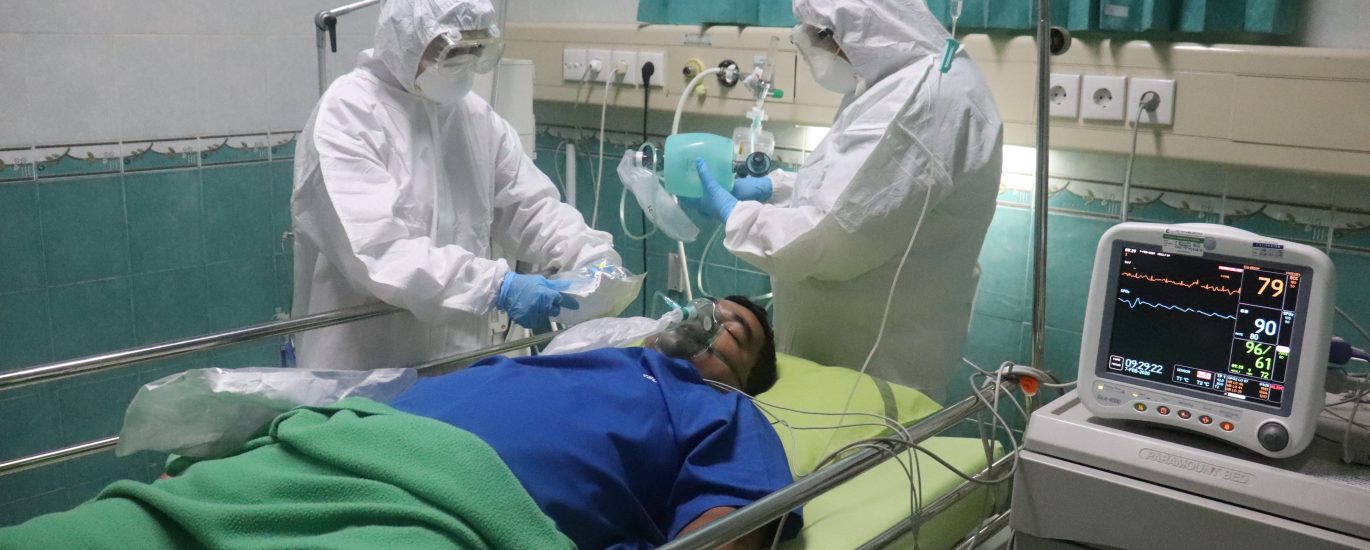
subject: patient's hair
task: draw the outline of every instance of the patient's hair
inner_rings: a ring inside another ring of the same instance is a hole
[[[744,385],[743,391],[749,395],[756,395],[766,391],[772,387],[777,379],[777,359],[776,355],[774,333],[766,310],[745,296],[737,295],[731,295],[724,299],[738,304],[750,311],[758,320],[763,329],[764,337],[757,362],[752,368]]]

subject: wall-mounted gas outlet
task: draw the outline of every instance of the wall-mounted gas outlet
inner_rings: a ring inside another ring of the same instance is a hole
[[[1086,120],[1113,121],[1122,121],[1127,110],[1125,103],[1127,102],[1127,79],[1123,76],[1105,76],[1087,75],[1083,77],[1081,93],[1081,117]]]
[[[590,63],[591,71],[589,81],[602,83],[607,81],[612,73],[611,66],[611,51],[607,49],[592,49],[586,49],[587,63]]]
[[[579,81],[585,76],[586,66],[586,49],[567,48],[563,50],[563,80],[570,81]]]
[[[1175,107],[1175,80],[1141,79],[1133,78],[1128,86],[1127,113],[1127,120],[1131,121],[1138,120],[1140,124],[1146,124],[1167,126],[1172,125]],[[1158,95],[1160,103],[1155,111],[1142,113],[1140,119],[1136,118],[1142,97],[1148,92],[1154,92]]]
[[[1074,74],[1063,74],[1053,73],[1050,77],[1050,83],[1048,93],[1048,100],[1050,104],[1050,117],[1077,119],[1079,115],[1080,97],[1080,75]]]

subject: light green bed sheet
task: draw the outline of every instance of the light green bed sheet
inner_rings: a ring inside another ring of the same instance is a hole
[[[774,388],[758,396],[758,405],[770,419],[785,447],[792,470],[799,476],[810,473],[828,450],[886,432],[880,425],[858,426],[836,430],[790,429],[785,425],[815,427],[879,422],[873,417],[850,416],[842,417],[797,413],[786,408],[833,414],[841,412],[854,383],[856,389],[847,412],[879,415],[910,423],[941,409],[939,405],[916,390],[861,375],[849,369],[823,366],[797,357],[778,354],[779,379]],[[903,520],[910,512],[909,481],[901,465],[890,460],[819,497],[804,507],[805,525],[799,537],[781,546],[788,549],[838,550],[858,547]],[[919,547],[925,549],[948,548],[968,534],[992,508],[991,494],[982,488],[943,512],[919,529]],[[937,437],[924,441],[923,446],[969,474],[979,473],[987,464],[980,439]],[[921,452],[917,459],[921,472],[922,502],[925,506],[960,485],[963,480]],[[890,547],[913,548],[912,536],[907,534]],[[908,465],[907,453],[898,460]]]

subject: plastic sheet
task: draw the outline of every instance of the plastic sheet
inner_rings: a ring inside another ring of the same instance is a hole
[[[554,321],[574,325],[598,318],[615,316],[623,311],[638,296],[645,276],[633,274],[624,267],[599,263],[555,274],[549,279],[570,281],[570,286],[561,293],[574,297],[578,303],[578,309],[562,308],[559,315],[552,317]]]
[[[698,237],[699,229],[676,203],[667,191],[658,183],[656,174],[650,170],[634,163],[634,151],[627,151],[621,160],[617,170],[621,181],[631,191],[647,217],[665,234],[673,240],[688,242],[692,242]],[[731,172],[731,161],[726,163],[726,168]]]
[[[615,318],[605,318],[589,321],[566,330],[556,336],[542,352],[542,355],[554,355],[581,352],[599,349],[629,346],[650,335],[657,333],[673,322],[679,320],[681,316],[678,311],[673,311],[658,319],[643,317]]]
[[[193,369],[166,377],[141,387],[127,410],[116,453],[122,456],[145,450],[161,451],[196,458],[212,458],[225,455],[238,449],[278,415],[295,407],[332,404],[346,397],[359,396],[386,403],[417,381],[417,373],[412,369],[382,369],[366,371],[344,371],[265,368],[219,369]]]

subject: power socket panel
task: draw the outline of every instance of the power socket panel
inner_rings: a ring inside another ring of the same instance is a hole
[[[662,87],[665,81],[664,77],[667,67],[665,53],[661,51],[645,51],[638,51],[637,61],[638,65],[636,71],[638,80],[641,80],[641,67],[649,62],[653,63],[654,69],[654,73],[650,78],[650,82],[639,82],[640,85],[646,85],[650,87]]]
[[[563,80],[568,81],[579,81],[585,74],[587,64],[586,55],[586,50],[582,48],[565,48],[563,51]]]
[[[1123,121],[1127,111],[1126,104],[1128,100],[1127,93],[1127,76],[1109,76],[1085,75],[1082,81],[1080,114],[1082,119],[1100,121]]]
[[[611,51],[607,49],[596,49],[592,48],[586,50],[587,63],[593,64],[597,59],[599,62],[600,70],[596,72],[591,71],[589,81],[602,83],[607,82],[610,77],[613,73],[611,63]]]
[[[1128,87],[1127,112],[1127,120],[1145,124],[1161,126],[1169,126],[1174,124],[1175,100],[1175,80],[1132,78]],[[1141,98],[1148,92],[1155,92],[1159,97],[1160,102],[1155,111],[1148,113],[1142,113],[1139,120],[1137,116],[1140,106]]]
[[[1077,74],[1068,74],[1052,73],[1050,79],[1048,94],[1050,117],[1075,119],[1079,118],[1080,102],[1080,88],[1081,76]]]
[[[627,86],[638,86],[641,80],[640,67],[638,63],[638,52],[634,50],[616,50],[612,51],[608,68],[615,82]],[[616,75],[612,72],[621,69],[622,73]]]

